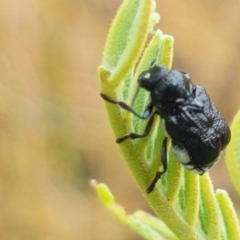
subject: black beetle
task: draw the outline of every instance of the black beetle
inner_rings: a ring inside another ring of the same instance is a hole
[[[186,168],[198,174],[202,175],[212,167],[219,158],[222,151],[230,141],[231,135],[230,130],[226,122],[220,112],[219,112],[203,87],[192,83],[188,73],[177,70],[170,70],[160,65],[155,64],[141,74],[138,79],[139,86],[150,92],[151,101],[142,116],[137,113],[129,106],[123,102],[114,100],[101,93],[102,98],[111,103],[120,105],[123,108],[140,118],[145,119],[150,117],[143,134],[131,133],[116,140],[119,143],[129,138],[132,139],[144,137],[150,132],[155,115],[160,115],[165,128],[166,136],[163,141],[161,153],[161,158],[163,170],[157,172],[155,177],[147,190],[149,194],[154,188],[157,181],[167,171],[167,142],[170,138],[172,142],[172,148],[181,164]]]

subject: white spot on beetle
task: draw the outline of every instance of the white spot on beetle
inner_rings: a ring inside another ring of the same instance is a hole
[[[144,76],[145,79],[149,79],[151,76],[151,75],[148,71]]]
[[[184,165],[190,163],[191,160],[190,159],[189,155],[185,149],[181,149],[176,146],[173,146],[173,150],[177,157],[181,164],[182,163]]]

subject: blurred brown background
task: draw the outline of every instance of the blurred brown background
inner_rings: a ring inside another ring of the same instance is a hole
[[[1,0],[0,5],[0,240],[7,240],[46,240],[77,240],[140,239],[114,219],[100,203],[89,185],[89,180],[93,178],[106,183],[111,187],[118,201],[130,212],[140,208],[150,211],[135,185],[114,141],[102,101],[99,96],[99,86],[96,67],[101,63],[101,54],[110,23],[121,1],[117,0],[61,0],[57,1],[45,0]],[[174,67],[188,71],[196,83],[204,85],[221,111],[229,122],[240,105],[240,2],[236,0],[225,1],[189,0],[156,0],[161,16],[159,28],[175,37],[175,48]],[[237,208],[240,201],[232,187],[225,169],[225,164],[223,160],[211,171],[215,187],[228,190]]]

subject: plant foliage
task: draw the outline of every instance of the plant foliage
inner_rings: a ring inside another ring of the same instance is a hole
[[[153,128],[147,138],[125,141],[119,145],[128,166],[142,193],[159,218],[154,217],[139,210],[132,215],[126,214],[122,207],[116,204],[112,195],[107,187],[103,184],[94,183],[99,196],[105,205],[120,219],[132,229],[146,239],[178,239],[189,240],[212,239],[216,240],[224,239],[233,240],[240,239],[240,232],[236,214],[227,193],[222,190],[214,191],[211,181],[207,173],[200,177],[185,169],[178,162],[169,145],[168,154],[168,170],[157,184],[155,190],[147,195],[146,190],[160,164],[160,150],[164,134],[160,119],[155,119]],[[141,89],[134,102],[133,101],[138,86],[137,81],[139,74],[143,71],[148,69],[153,61],[171,69],[173,54],[173,37],[162,33],[160,30],[153,31],[154,24],[158,22],[159,16],[155,11],[155,0],[125,0],[118,11],[110,29],[103,54],[102,64],[99,68],[99,74],[101,85],[101,92],[113,99],[124,101],[133,107],[139,114],[143,112],[149,101],[149,94]],[[117,138],[132,132],[142,133],[147,123],[116,105],[105,102],[106,107],[113,131]]]

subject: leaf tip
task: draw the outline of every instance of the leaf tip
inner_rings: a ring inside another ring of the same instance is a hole
[[[107,186],[108,185],[106,185],[102,183],[98,183],[96,180],[92,179],[90,182],[91,186],[95,189],[101,201],[106,205],[112,204],[114,201],[114,197],[110,190]]]

